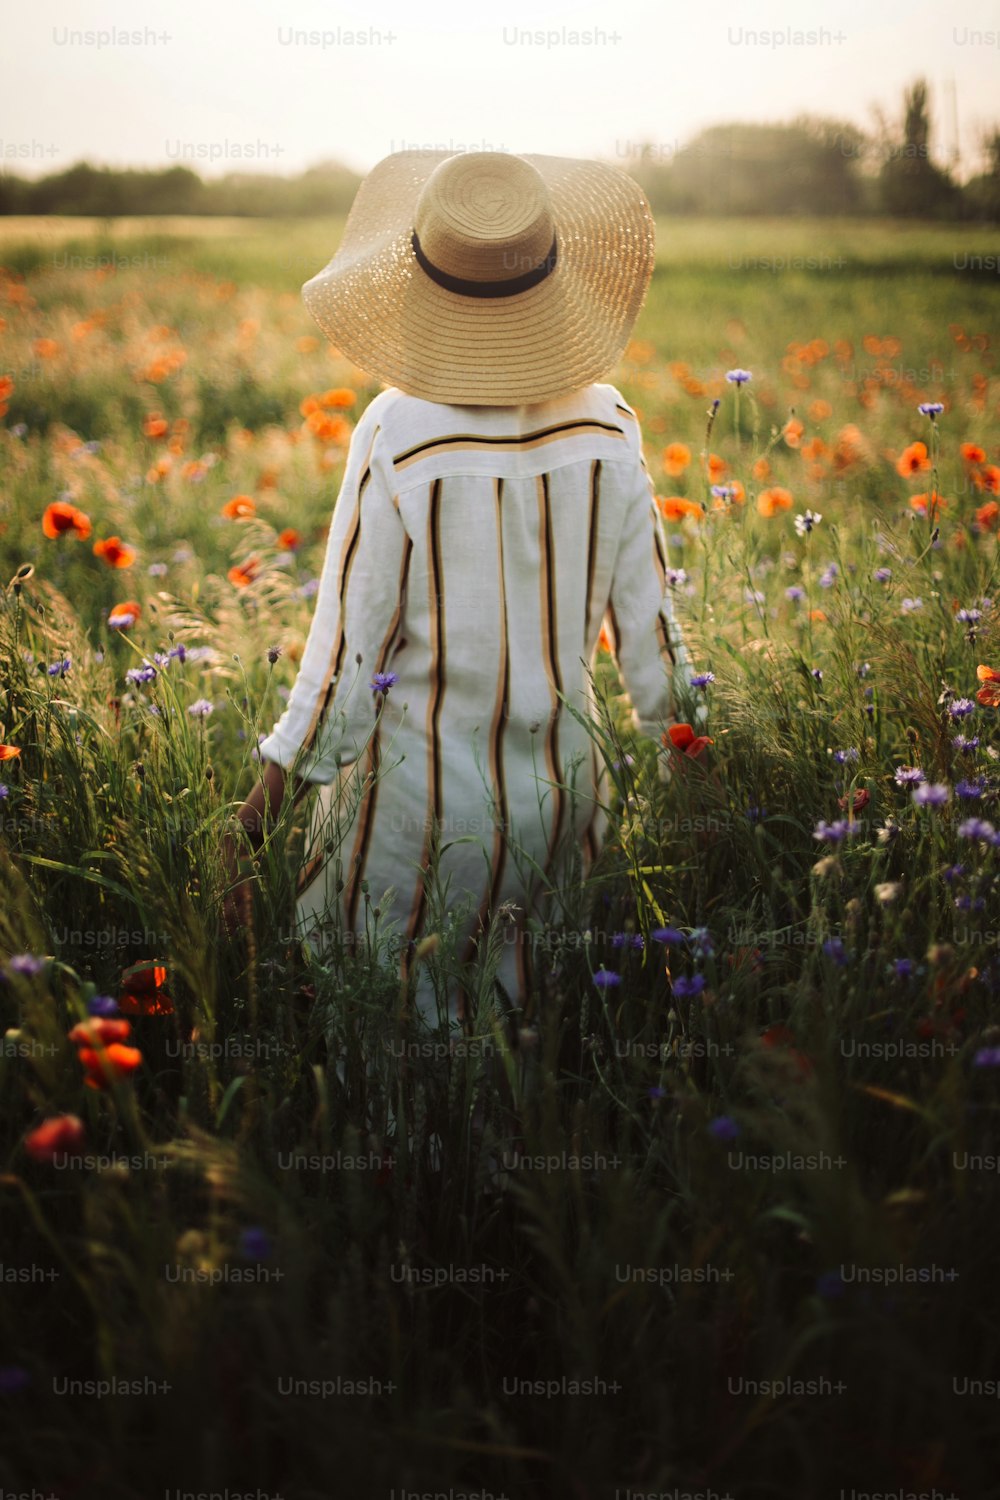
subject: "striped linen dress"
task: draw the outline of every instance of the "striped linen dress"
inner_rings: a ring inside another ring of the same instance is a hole
[[[519,925],[504,946],[499,977],[515,1004],[525,998],[531,971],[523,923],[537,896],[519,846],[541,870],[551,870],[565,841],[579,839],[586,871],[603,831],[596,748],[558,695],[586,715],[595,712],[586,672],[606,623],[639,730],[657,740],[673,715],[672,677],[690,666],[672,606],[662,533],[636,415],[612,384],[595,384],[566,396],[517,407],[466,407],[433,403],[388,387],[371,402],[356,425],[332,522],[311,627],[285,711],[259,747],[261,756],[319,784],[295,900],[299,931],[321,950],[331,930],[361,941],[378,905],[378,931],[406,966],[415,938],[440,927],[442,913],[426,880],[434,822],[441,828],[438,873],[466,959],[498,904],[515,902]],[[384,696],[370,688],[376,672],[397,675]]]

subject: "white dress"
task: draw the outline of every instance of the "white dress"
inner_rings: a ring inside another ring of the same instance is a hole
[[[606,624],[639,730],[657,740],[673,718],[672,675],[690,668],[672,605],[664,541],[636,415],[613,385],[597,384],[544,403],[490,408],[436,404],[387,388],[366,408],[354,432],[333,517],[311,628],[285,710],[259,754],[319,784],[295,906],[301,932],[320,948],[335,927],[362,940],[375,924],[406,970],[416,940],[450,920],[458,925],[464,958],[474,956],[476,938],[500,903],[514,902],[519,914],[497,975],[516,1003],[532,981],[525,918],[536,907],[530,867],[514,845],[543,871],[553,870],[566,841],[578,840],[588,869],[605,825],[597,804],[599,762],[592,739],[566,706],[594,714],[586,672]],[[435,819],[442,833],[438,878],[448,891],[439,903],[425,880]],[[396,674],[384,694],[371,691],[374,673]]]

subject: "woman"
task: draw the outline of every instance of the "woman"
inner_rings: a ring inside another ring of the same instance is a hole
[[[588,869],[602,832],[594,741],[572,712],[594,713],[587,669],[606,623],[641,731],[658,741],[674,714],[672,679],[688,662],[672,611],[660,525],[635,413],[612,385],[596,383],[620,358],[647,289],[655,256],[654,224],[644,193],[627,174],[600,163],[541,156],[400,152],[379,163],[359,189],[338,255],[302,291],[321,329],[354,363],[385,383],[356,426],[333,519],[310,633],[285,712],[260,746],[265,776],[239,815],[256,845],[267,803],[275,814],[291,771],[297,799],[319,784],[296,902],[303,933],[319,945],[336,928],[362,939],[375,922],[406,973],[417,939],[451,919],[470,959],[497,912],[518,914],[497,975],[516,1002],[531,985],[526,918],[568,846],[580,845]]]

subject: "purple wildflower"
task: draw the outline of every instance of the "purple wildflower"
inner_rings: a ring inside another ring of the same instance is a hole
[[[272,1253],[272,1243],[270,1237],[263,1228],[255,1226],[242,1229],[239,1238],[239,1254],[245,1259],[253,1261],[266,1260]]]
[[[651,939],[666,946],[682,943],[686,941],[685,935],[681,930],[674,927],[667,926],[652,930],[650,934]]]
[[[187,711],[190,715],[204,718],[213,712],[214,706],[211,701],[204,698],[200,698],[189,706]]]
[[[704,673],[696,674],[691,677],[691,686],[698,688],[705,688],[715,681],[715,674],[710,671]]]
[[[923,415],[927,416],[933,422],[939,414],[944,411],[944,407],[942,403],[938,402],[923,402],[918,407],[918,411]]]
[[[909,766],[901,766],[896,769],[894,776],[896,784],[902,787],[909,786],[918,786],[926,781],[925,773],[919,767]]]
[[[967,716],[975,711],[976,705],[973,700],[966,698],[960,698],[951,703],[948,707],[948,713],[954,719],[959,719]]]
[[[727,381],[734,384],[739,387],[748,382],[752,379],[752,372],[740,368],[736,368],[727,372],[725,377]]]
[[[946,804],[950,797],[950,788],[944,784],[924,782],[912,791],[911,800],[918,806],[940,807]]]
[[[849,961],[849,957],[843,941],[838,935],[825,940],[822,945],[823,952],[839,966],[845,966]]]
[[[681,976],[673,980],[673,993],[679,998],[693,998],[704,990],[706,984],[705,975],[697,974],[690,977]]]
[[[995,832],[993,824],[986,820],[976,817],[970,817],[961,822],[957,829],[958,836],[966,839],[987,840],[991,839]]]
[[[813,838],[821,842],[838,843],[848,836],[852,829],[847,819],[838,819],[831,824],[821,819],[813,833]]]
[[[988,1047],[977,1050],[973,1058],[973,1067],[1000,1067],[1000,1047]]]
[[[981,780],[971,781],[963,779],[956,783],[955,788],[956,795],[962,800],[978,800],[983,794],[986,784]]]
[[[88,1013],[93,1016],[104,1017],[118,1016],[119,1010],[118,1003],[113,996],[99,994],[92,997],[88,1002]]]
[[[740,1135],[740,1126],[731,1116],[723,1115],[714,1118],[709,1123],[707,1128],[710,1135],[715,1139],[721,1141],[731,1141]]]
[[[393,687],[398,680],[398,674],[392,672],[382,673],[381,672],[374,675],[370,685],[371,689],[373,693],[387,693],[391,687]]]
[[[26,977],[36,977],[45,966],[45,959],[29,954],[18,954],[11,957],[7,962],[7,967],[10,972]]]
[[[892,574],[892,570],[885,567],[878,567],[873,574],[873,580],[881,584],[886,584],[891,580]]]
[[[801,586],[795,585],[791,585],[785,588],[785,596],[788,601],[799,601],[805,597],[805,590]]]
[[[600,966],[593,976],[593,981],[596,986],[601,989],[613,988],[618,986],[622,983],[621,975],[613,971],[609,971]]]

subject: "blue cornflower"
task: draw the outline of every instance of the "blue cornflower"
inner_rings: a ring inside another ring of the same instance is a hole
[[[691,998],[699,994],[704,990],[706,984],[705,975],[697,974],[690,977],[681,976],[673,980],[673,993],[679,998]]]
[[[908,979],[912,977],[915,969],[914,963],[911,959],[905,958],[899,958],[894,961],[892,967],[895,977],[902,979]]]
[[[822,945],[823,952],[839,966],[845,966],[849,961],[849,957],[843,941],[838,935],[825,940]]]
[[[923,415],[929,417],[931,421],[935,420],[936,416],[944,411],[944,407],[943,403],[937,402],[923,402],[918,407],[918,411]]]
[[[794,524],[796,532],[802,537],[808,534],[822,521],[822,514],[808,510],[796,516]]]
[[[272,1243],[270,1237],[263,1228],[255,1226],[243,1229],[240,1234],[239,1241],[239,1252],[242,1257],[249,1260],[256,1261],[267,1259],[270,1255],[272,1250]]]
[[[974,608],[968,609],[964,608],[957,611],[956,618],[959,622],[966,623],[976,623],[982,618],[982,614],[980,610]]]
[[[622,982],[621,975],[613,971],[609,971],[600,966],[593,976],[593,981],[596,986],[602,989],[618,987]]]
[[[896,769],[894,776],[896,784],[900,786],[914,786],[922,784],[927,780],[925,774],[919,767],[907,766],[901,766]]]
[[[190,715],[204,718],[213,712],[214,706],[211,701],[204,698],[200,698],[189,706],[187,711]]]
[[[970,781],[963,779],[955,784],[955,794],[962,800],[978,800],[983,794],[985,786],[983,780]]]
[[[847,819],[839,819],[830,824],[821,819],[812,835],[817,841],[833,843],[839,843],[853,831]]]
[[[118,1016],[119,1010],[118,1003],[113,996],[99,994],[92,997],[88,1002],[88,1013],[93,1016],[104,1017]]]
[[[833,587],[839,574],[839,568],[836,562],[831,561],[827,564],[818,581],[821,587],[828,589]]]
[[[748,382],[752,379],[752,372],[737,368],[727,372],[725,377],[727,381],[736,385],[739,387]]]
[[[70,670],[71,662],[71,658],[67,657],[48,666],[47,670],[48,676],[58,676],[63,677]]]
[[[10,796],[10,787],[3,783],[0,783],[0,800],[4,800]]]
[[[125,674],[126,680],[133,683],[148,683],[156,679],[157,670],[150,662],[140,667],[128,669]]]
[[[616,932],[610,936],[610,945],[615,948],[630,947],[640,949],[644,947],[644,940],[641,934],[636,933]]]
[[[966,698],[963,698],[954,700],[948,707],[948,713],[954,719],[959,719],[967,716],[975,711],[976,705],[973,700]]]
[[[981,840],[990,840],[995,832],[993,824],[987,820],[971,816],[958,825],[957,832],[958,836],[963,838]]]
[[[795,585],[791,585],[785,588],[785,597],[790,601],[797,601],[805,598],[805,590],[801,586]]]
[[[748,804],[746,815],[750,822],[759,822],[767,818],[768,810],[764,805]]]
[[[168,656],[172,658],[174,657],[178,658],[181,664],[184,664],[187,654],[187,650],[183,644],[179,644],[169,650]]]
[[[666,581],[672,587],[684,585],[688,579],[688,575],[685,569],[681,568],[668,568],[666,571]]]
[[[663,1088],[659,1086],[653,1086],[647,1089],[647,1096],[654,1101],[667,1097],[667,1091]]]
[[[960,862],[947,867],[942,873],[942,877],[946,882],[951,883],[965,875],[966,871],[966,866]]]
[[[838,749],[833,752],[833,758],[836,763],[841,764],[858,761],[860,756],[859,748],[853,747],[849,747],[844,749]]]
[[[716,680],[714,672],[708,672],[696,674],[691,677],[691,686],[698,688],[705,688]]]
[[[973,1058],[973,1067],[1000,1067],[1000,1047],[989,1047],[978,1049]]]
[[[708,927],[698,927],[691,930],[689,941],[694,952],[700,956],[709,956],[714,953],[714,945]]]
[[[740,1126],[731,1116],[723,1115],[714,1118],[709,1123],[707,1128],[709,1133],[714,1139],[722,1141],[731,1141],[740,1135]]]
[[[950,797],[950,788],[944,784],[924,782],[913,790],[911,794],[911,800],[918,806],[940,807],[946,804]]]
[[[961,734],[952,737],[952,743],[959,752],[967,754],[973,753],[979,746],[980,741],[978,736],[967,737]]]
[[[735,486],[728,484],[710,486],[713,497],[727,501],[732,500],[736,494]]]
[[[873,576],[874,581],[882,584],[886,584],[891,580],[892,574],[892,570],[885,567],[879,567],[874,571]]]
[[[398,674],[391,672],[386,673],[376,673],[373,677],[370,686],[373,693],[386,693],[398,680]]]
[[[923,600],[919,597],[913,598],[907,597],[902,599],[900,606],[901,611],[905,613],[911,613],[919,611],[923,608]]]
[[[817,683],[822,683],[823,679],[823,672],[821,668],[815,667],[811,669],[811,675]]]
[[[45,959],[29,954],[17,954],[8,959],[6,967],[9,971],[24,977],[35,977],[41,972],[45,965]]]
[[[667,926],[652,930],[650,934],[651,939],[666,946],[686,942],[686,936],[681,930],[674,927]]]

